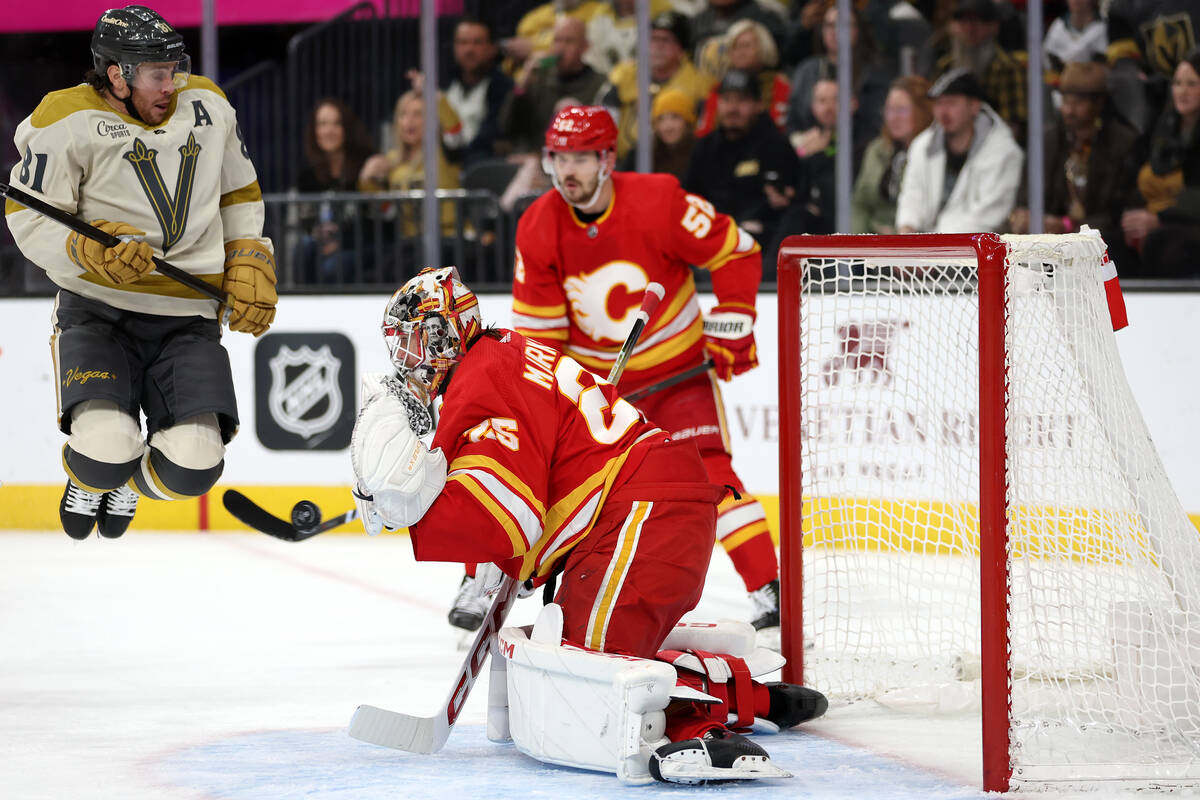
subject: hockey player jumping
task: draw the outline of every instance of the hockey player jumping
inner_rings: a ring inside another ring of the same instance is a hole
[[[216,84],[191,74],[182,36],[152,9],[135,5],[103,12],[91,38],[94,67],[83,84],[48,94],[16,131],[15,143],[21,157],[9,180],[32,196],[122,239],[120,246],[108,248],[10,201],[5,216],[20,250],[60,287],[54,308],[52,345],[60,427],[69,437],[62,454],[68,481],[59,507],[63,530],[74,539],[88,538],[94,526],[107,538],[121,537],[130,524],[140,495],[166,500],[197,496],[211,489],[222,472],[225,445],[237,431],[238,417],[228,354],[221,345],[217,303],[168,278],[151,272],[155,255],[220,289],[231,298],[230,329],[260,336],[273,321],[276,302],[274,257],[270,241],[262,236],[263,204],[255,172],[237,126],[234,110]],[[141,432],[140,413],[146,418],[146,438]]]

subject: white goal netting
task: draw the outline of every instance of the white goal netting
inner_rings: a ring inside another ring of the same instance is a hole
[[[1125,378],[1108,314],[1100,265],[1104,244],[1093,234],[1003,238],[1007,251],[1004,305],[1006,484],[1011,709],[1009,755],[1015,783],[1127,780],[1147,783],[1200,783],[1200,538],[1176,499]],[[801,382],[805,682],[845,702],[869,702],[916,713],[964,712],[977,708],[980,696],[979,401],[979,297],[976,259],[921,258],[918,253],[876,257],[865,247],[861,256],[805,259],[800,308],[801,358],[789,380]]]

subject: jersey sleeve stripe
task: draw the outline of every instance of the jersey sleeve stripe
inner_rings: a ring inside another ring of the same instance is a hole
[[[489,471],[500,479],[508,488],[519,496],[539,517],[544,518],[546,514],[544,503],[538,498],[525,482],[498,461],[490,457],[479,455],[468,455],[455,458],[448,468],[448,472],[466,471],[481,469]]]
[[[568,326],[568,319],[564,316],[548,318],[530,316],[514,313],[513,316],[513,327],[518,329],[546,330],[561,328],[565,330]]]
[[[727,553],[750,539],[763,534],[769,535],[769,529],[766,521],[762,520],[761,522],[748,526],[730,534],[718,541]]]
[[[258,181],[254,181],[248,185],[221,195],[219,205],[222,208],[232,205],[251,202],[262,202],[262,193]]]
[[[496,521],[508,535],[513,548],[512,556],[518,556],[527,551],[527,547],[523,539],[519,528],[503,506],[482,487],[472,474],[458,473],[447,477],[447,483],[457,483],[467,490]]]
[[[536,564],[539,574],[545,573],[547,567],[555,562],[559,556],[571,547],[588,532],[598,512],[604,492],[598,486],[590,497],[580,505],[574,508],[574,512],[561,525],[554,536],[548,540],[543,539],[536,549]]]
[[[567,308],[565,303],[549,306],[541,306],[514,299],[513,304],[513,309],[514,315],[521,315],[545,318],[558,317],[566,319]]]
[[[541,533],[542,519],[521,496],[493,474],[483,469],[451,471],[450,476],[462,475],[471,477],[485,489],[508,513],[514,520],[520,530],[523,543],[522,552],[528,550],[530,543],[536,542]]]
[[[740,258],[761,250],[756,240],[751,239],[754,243],[751,248],[739,252],[738,247],[740,235],[738,226],[731,222],[726,235],[726,241],[714,257],[699,267],[713,273],[730,261],[736,258]]]

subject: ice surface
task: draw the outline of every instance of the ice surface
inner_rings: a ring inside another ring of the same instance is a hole
[[[60,532],[0,532],[0,798],[73,800],[77,798],[251,800],[274,798],[348,799],[453,797],[468,800],[481,794],[530,798],[662,796],[697,792],[725,797],[852,798],[981,798],[976,719],[908,720],[903,734],[867,709],[831,709],[826,719],[795,732],[760,738],[777,763],[796,774],[793,780],[692,789],[660,786],[625,788],[612,776],[544,765],[484,737],[487,677],[482,677],[443,752],[418,757],[357,742],[344,733],[350,716],[360,702],[427,715],[440,705],[461,662],[460,635],[444,621],[461,573],[455,565],[414,563],[406,537],[328,534],[294,545],[254,534],[147,533],[135,529],[120,540],[71,541]],[[692,619],[749,618],[750,602],[724,554],[715,552],[706,595]],[[532,623],[539,602],[520,600],[510,622]]]

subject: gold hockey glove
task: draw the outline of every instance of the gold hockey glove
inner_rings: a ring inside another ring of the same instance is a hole
[[[275,266],[273,256],[269,249],[259,242],[251,239],[236,239],[225,243],[226,258],[224,266],[223,291],[232,298],[232,311],[230,322],[230,330],[247,332],[257,337],[265,333],[274,319],[277,300]]]
[[[110,283],[118,285],[136,281],[154,268],[152,247],[143,239],[145,232],[125,223],[95,220],[90,224],[115,237],[131,237],[114,247],[106,248],[102,244],[73,231],[66,239],[66,250],[69,258],[81,268],[98,276]]]

